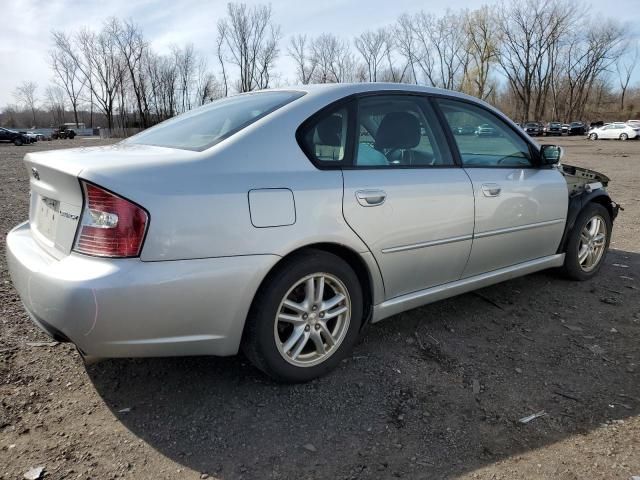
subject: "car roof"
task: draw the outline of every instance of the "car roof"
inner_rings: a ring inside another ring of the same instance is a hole
[[[444,89],[404,83],[370,82],[361,83],[341,83],[297,85],[257,91],[262,92],[276,91],[305,92],[304,96],[275,112],[275,116],[287,115],[295,110],[301,117],[308,118],[310,114],[315,113],[321,108],[353,95],[379,92],[381,93],[392,92],[416,94],[438,95],[466,101],[483,107],[509,123],[514,123],[511,119],[495,107],[480,99],[460,92]]]
[[[413,84],[384,82],[363,82],[361,83],[332,83],[318,84],[296,85],[285,87],[263,90],[261,91],[300,91],[306,93],[306,96],[320,97],[325,96],[347,96],[353,94],[373,92],[395,91],[412,93],[411,92],[427,94],[444,95],[473,101],[478,103],[487,104],[476,97],[471,96],[460,92],[444,89]]]

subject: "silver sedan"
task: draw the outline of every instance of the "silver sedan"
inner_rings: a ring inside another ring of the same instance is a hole
[[[475,98],[444,90],[394,84],[317,85],[249,93],[225,98],[165,122],[113,146],[30,153],[24,158],[32,189],[29,220],[11,231],[7,238],[8,263],[14,284],[32,320],[55,339],[73,342],[85,358],[190,355],[234,355],[242,348],[256,366],[280,381],[306,381],[329,371],[348,355],[364,326],[408,309],[539,270],[561,266],[570,277],[584,281],[597,273],[605,256],[618,206],[607,196],[605,175],[561,164],[562,149],[552,145],[539,146],[503,114]],[[455,135],[464,126],[491,128],[494,136]]]

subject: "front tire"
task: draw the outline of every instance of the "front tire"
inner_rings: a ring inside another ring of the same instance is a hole
[[[266,278],[253,303],[248,316],[242,345],[244,353],[255,366],[276,380],[289,383],[305,382],[328,373],[351,351],[358,337],[363,315],[363,296],[358,277],[350,266],[338,256],[319,250],[310,250],[293,255]]]
[[[590,134],[589,135],[589,139],[593,141],[598,139],[598,135],[596,133],[592,133]]]
[[[579,214],[574,226],[569,234],[563,270],[569,278],[580,281],[588,280],[597,274],[604,262],[610,241],[612,229],[612,221],[609,211],[599,203],[590,203]]]
[[[619,138],[621,141],[625,141],[629,139],[628,134],[624,133],[622,133]]]
[[[23,144],[23,143],[22,139],[18,138],[17,137],[14,141],[14,145],[17,146],[22,146]]]

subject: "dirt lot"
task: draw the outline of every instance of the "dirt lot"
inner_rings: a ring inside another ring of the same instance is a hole
[[[305,385],[283,386],[272,383],[240,357],[111,360],[85,368],[72,345],[38,346],[50,340],[30,323],[9,280],[2,241],[0,251],[0,479],[19,479],[32,467],[44,466],[46,478],[129,479],[266,478],[280,479],[333,478],[494,478],[627,479],[640,473],[640,155],[640,141],[591,143],[578,137],[553,140],[567,147],[566,162],[597,169],[612,177],[610,192],[625,208],[616,222],[612,250],[600,275],[591,282],[571,283],[552,273],[539,273],[412,311],[372,326],[355,351],[334,374]],[[28,181],[20,159],[27,151],[92,144],[100,141],[76,139],[18,147],[0,144],[0,234],[27,217]],[[543,409],[547,414],[524,425],[517,420]]]

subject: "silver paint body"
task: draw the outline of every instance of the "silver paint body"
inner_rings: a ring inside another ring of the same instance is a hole
[[[237,352],[250,304],[268,272],[290,253],[313,244],[334,244],[349,249],[364,261],[372,283],[373,322],[427,303],[517,276],[562,264],[564,255],[556,253],[565,225],[568,197],[566,180],[557,169],[513,168],[460,168],[318,170],[296,143],[295,131],[307,118],[333,101],[362,92],[398,90],[435,95],[449,95],[485,106],[510,123],[503,115],[474,98],[441,90],[392,83],[297,87],[307,94],[203,152],[127,144],[26,154],[25,161],[31,180],[32,197],[30,220],[10,232],[7,239],[8,268],[25,307],[36,323],[44,322],[64,333],[87,355],[105,357],[211,354],[228,356]],[[71,251],[83,200],[77,177],[96,183],[147,208],[151,218],[140,258],[109,259],[89,257]],[[55,231],[48,238],[39,231],[37,210],[39,197],[55,199],[67,216],[59,216]],[[360,191],[371,197],[384,193],[376,206],[369,206]],[[39,181],[31,173],[32,167],[38,169]]]

